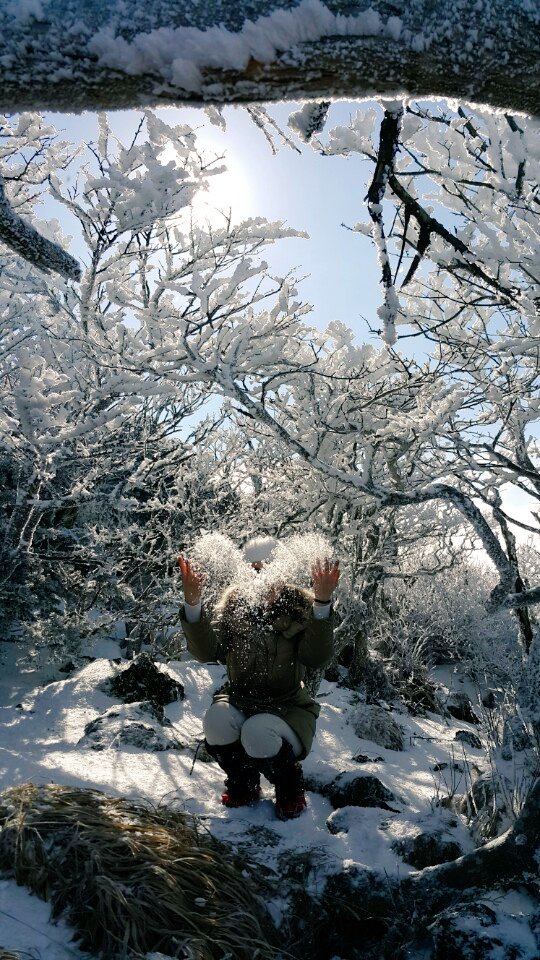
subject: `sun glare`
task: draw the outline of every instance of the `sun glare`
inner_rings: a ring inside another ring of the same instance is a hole
[[[223,172],[208,175],[206,190],[201,189],[196,194],[191,205],[191,212],[196,222],[219,226],[223,221],[223,216],[231,214],[235,223],[254,215],[253,204],[253,190],[248,172],[242,163],[228,153],[224,160],[216,160],[215,169],[222,168]],[[165,151],[163,156],[165,161],[176,160],[176,154],[172,146]]]
[[[209,177],[207,190],[198,192],[192,205],[193,214],[196,220],[218,225],[223,220],[223,214],[232,214],[232,221],[238,222],[254,214],[250,208],[251,192],[249,179],[245,170],[235,163],[228,163],[223,173]]]

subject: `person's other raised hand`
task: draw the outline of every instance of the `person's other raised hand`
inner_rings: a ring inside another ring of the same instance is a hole
[[[325,558],[324,561],[317,559],[311,568],[311,577],[315,599],[321,602],[331,602],[332,594],[336,588],[340,577],[339,561],[330,564],[329,558]]]
[[[196,605],[201,601],[202,589],[206,578],[197,565],[192,563],[187,557],[180,555],[177,559],[181,574],[185,602],[191,605]]]

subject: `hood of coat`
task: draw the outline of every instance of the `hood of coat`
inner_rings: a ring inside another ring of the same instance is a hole
[[[284,584],[280,588],[276,597],[269,603],[255,603],[248,597],[242,594],[238,587],[231,587],[225,591],[216,608],[216,614],[223,625],[228,621],[238,625],[239,620],[245,621],[252,626],[261,625],[272,625],[274,629],[279,630],[288,629],[293,623],[298,625],[301,630],[310,616],[313,602],[313,594],[309,591],[291,584]]]

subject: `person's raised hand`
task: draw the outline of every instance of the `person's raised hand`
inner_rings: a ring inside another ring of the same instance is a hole
[[[182,555],[178,557],[177,561],[181,573],[184,596],[185,601],[190,605],[196,605],[201,601],[202,589],[205,579],[205,577],[196,564],[192,564],[188,558]]]
[[[331,601],[333,591],[336,589],[340,574],[339,565],[339,561],[330,564],[329,558],[326,558],[322,563],[318,558],[311,568],[311,576],[314,594],[316,600],[327,603]]]

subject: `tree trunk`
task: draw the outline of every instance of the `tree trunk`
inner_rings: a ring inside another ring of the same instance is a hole
[[[383,577],[383,569],[380,565],[376,565],[369,572],[366,583],[362,591],[361,597],[365,605],[365,613],[360,626],[354,638],[354,649],[348,675],[349,683],[354,687],[368,682],[372,679],[370,673],[372,666],[369,655],[368,640],[377,612],[377,603],[379,590]],[[374,668],[380,681],[380,670]]]
[[[493,510],[494,515],[499,524],[506,547],[509,560],[515,575],[514,590],[515,594],[524,593],[527,588],[520,574],[516,538],[500,508],[500,494],[497,493],[497,503]],[[520,640],[524,653],[528,656],[534,636],[533,628],[528,608],[524,607],[513,610],[517,623]]]
[[[87,109],[136,107],[160,103],[278,101],[295,99],[393,97],[446,97],[486,104],[513,112],[540,113],[540,73],[534,51],[540,49],[540,18],[536,4],[515,0],[490,0],[489,4],[450,4],[445,0],[325,0],[239,0],[235,3],[156,0],[55,0],[46,4],[24,5],[0,0],[0,110],[44,109],[80,112]]]

